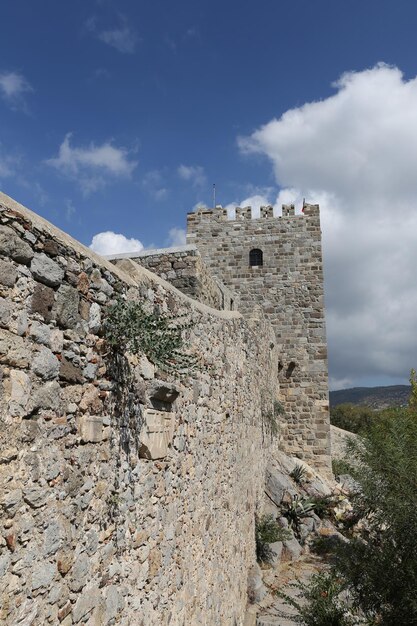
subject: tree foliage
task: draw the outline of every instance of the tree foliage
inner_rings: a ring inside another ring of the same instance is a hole
[[[337,556],[336,567],[348,584],[353,593],[357,603],[372,623],[387,626],[409,626],[417,624],[417,509],[416,505],[417,483],[417,415],[413,409],[396,409],[394,420],[392,414],[381,418],[378,423],[374,423],[359,441],[349,441],[348,456],[354,459],[354,477],[361,487],[354,500],[355,508],[363,514],[365,530],[363,534],[340,546]]]

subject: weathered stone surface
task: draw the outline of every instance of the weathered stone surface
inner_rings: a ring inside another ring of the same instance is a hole
[[[253,604],[259,602],[263,599],[266,594],[266,589],[263,583],[262,578],[262,572],[258,564],[256,562],[251,568],[248,575],[248,589],[247,593],[249,601]]]
[[[31,390],[31,382],[29,376],[24,371],[18,370],[10,370],[9,380],[7,382],[6,391],[10,398],[9,405],[9,411],[11,416],[18,416],[23,417],[26,413],[26,406],[27,406]]]
[[[137,372],[138,377],[146,380],[150,380],[154,378],[155,374],[155,365],[149,361],[145,355],[141,355],[138,361]]]
[[[33,395],[30,404],[31,410],[44,409],[50,409],[56,411],[59,409],[61,398],[61,387],[57,381],[52,381],[42,384]]]
[[[172,442],[175,424],[175,419],[174,414],[169,412],[150,409],[144,410],[144,425],[140,433],[140,440],[141,444],[140,457],[154,460],[166,457],[168,453],[168,449]]]
[[[54,241],[50,239],[49,239],[44,242],[44,252],[48,255],[54,257],[58,255],[59,253],[59,248],[58,244]]]
[[[86,442],[96,443],[101,441],[103,436],[103,419],[100,417],[96,417],[88,415],[84,415],[80,420],[80,432],[82,441],[88,443]]]
[[[60,326],[64,328],[68,328],[72,329],[76,327],[80,319],[78,311],[79,307],[79,295],[76,289],[68,285],[61,285],[57,293],[55,306],[54,310],[57,321]]]
[[[101,308],[98,303],[92,302],[89,312],[89,326],[90,332],[95,333],[99,331],[101,324]]]
[[[5,510],[7,514],[13,516],[17,511],[23,502],[22,499],[23,495],[21,489],[15,489],[5,494],[2,499],[2,505]]]
[[[115,585],[111,585],[106,587],[104,601],[105,599],[105,623],[108,623],[116,619],[119,613],[124,607],[124,602],[123,597],[118,589]]]
[[[15,267],[11,262],[0,259],[0,283],[5,286],[12,287],[15,283],[17,279],[17,271]]]
[[[14,230],[4,225],[0,225],[0,254],[9,257],[19,263],[28,264],[34,255],[32,248],[16,234]]]
[[[63,543],[66,537],[65,529],[63,525],[60,521],[55,519],[50,521],[45,530],[43,536],[43,554],[48,557],[56,553]]]
[[[43,316],[46,322],[50,321],[52,314],[52,310],[54,302],[54,291],[50,288],[43,284],[37,283],[33,293],[31,305],[31,309],[32,313],[38,313]]]
[[[84,378],[80,369],[76,367],[69,361],[62,356],[60,363],[59,372],[59,377],[63,380],[72,383],[80,383],[84,382]]]
[[[69,586],[71,590],[75,592],[79,591],[83,588],[86,583],[89,572],[89,559],[86,553],[82,552],[75,560],[71,570],[71,578],[69,582]]]
[[[38,565],[37,564],[33,570],[31,584],[32,590],[36,590],[40,588],[47,588],[54,578],[57,572],[55,565],[47,562],[43,562]]]
[[[28,367],[31,360],[31,352],[30,345],[27,340],[8,331],[0,329],[0,362],[6,363],[13,367]]]
[[[42,507],[46,502],[48,493],[44,489],[37,487],[29,487],[23,490],[23,498],[31,507],[36,508]]]
[[[21,607],[36,606],[35,624],[119,624],[142,622],[146,624],[242,624],[245,613],[247,576],[254,561],[254,518],[264,490],[266,461],[277,451],[278,439],[266,435],[263,407],[279,397],[277,339],[258,311],[255,325],[228,311],[220,313],[191,302],[166,284],[130,263],[128,276],[104,263],[60,232],[55,236],[59,254],[53,261],[66,271],[56,291],[33,280],[28,268],[19,266],[20,277],[12,289],[1,289],[13,303],[13,315],[26,310],[29,331],[22,337],[2,330],[0,344],[10,352],[2,352],[0,424],[8,417],[10,371],[24,369],[32,384],[26,419],[14,418],[1,433],[5,460],[0,466],[0,496],[5,528],[0,543],[11,559],[2,564],[9,596],[7,620],[15,624]],[[202,367],[180,379],[138,364],[139,360],[129,355],[124,373],[111,368],[104,339],[97,336],[99,315],[103,321],[113,291],[142,302],[147,311],[192,320],[194,324],[184,332],[185,348],[198,356]],[[284,394],[291,408],[282,426],[291,425],[290,438],[301,428],[300,446],[313,433],[309,402],[300,401],[298,385],[290,383]],[[25,238],[30,217],[36,249],[55,254],[53,229],[30,214],[24,224],[19,213],[9,219],[18,235]],[[60,379],[43,378],[31,368],[40,348],[55,354],[60,364]],[[137,450],[147,435],[150,449],[152,438],[163,440],[165,459],[151,459]],[[26,364],[10,365],[9,354],[17,345],[27,351]],[[177,256],[166,270],[167,277],[187,270],[186,261]],[[223,296],[213,282],[207,288],[207,299]],[[78,278],[83,271],[91,279],[79,285]],[[309,263],[301,249],[300,264]],[[154,386],[151,381],[157,374],[162,379]],[[290,335],[291,318],[283,336]],[[203,293],[206,288],[200,284],[193,287]],[[299,410],[307,423],[297,419]],[[195,276],[183,274],[184,281]]]
[[[273,566],[271,567],[277,568],[281,562],[281,558],[283,549],[283,542],[280,541],[268,544],[269,549],[270,553],[270,558],[269,563]]]
[[[60,363],[56,356],[52,352],[49,348],[43,347],[35,354],[32,363],[32,368],[35,373],[39,376],[47,380],[49,380],[57,377],[60,369]]]
[[[4,327],[8,327],[11,317],[13,309],[13,306],[11,301],[0,297],[0,326]]]
[[[280,504],[285,494],[295,495],[296,491],[291,480],[276,467],[270,464],[267,468],[266,472],[265,489],[267,494],[276,505]]]
[[[42,323],[37,321],[33,321],[30,328],[30,335],[34,340],[35,342],[40,343],[48,347],[50,346],[51,338],[51,331],[50,327]]]
[[[80,402],[80,408],[84,411],[88,411],[92,414],[99,414],[103,408],[103,404],[100,398],[100,393],[98,389],[93,384],[89,384],[85,386],[82,398]]]
[[[94,608],[99,605],[101,598],[100,592],[97,586],[92,585],[84,590],[82,594],[78,598],[73,611],[73,620],[76,625],[82,619],[86,619],[87,615],[91,613]]]
[[[149,397],[153,400],[167,403],[172,404],[178,396],[179,392],[178,388],[175,384],[164,381],[158,380],[153,380],[151,384],[148,387],[148,393]]]
[[[291,561],[298,560],[302,552],[302,547],[299,543],[295,537],[292,538],[283,542],[282,560],[287,561]]]
[[[64,270],[54,261],[44,253],[36,253],[33,258],[31,264],[31,272],[36,280],[50,287],[56,287],[62,282],[64,275]]]

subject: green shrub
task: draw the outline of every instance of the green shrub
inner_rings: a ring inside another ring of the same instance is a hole
[[[347,603],[342,582],[331,573],[316,573],[307,584],[299,581],[288,586],[296,590],[295,597],[281,592],[277,592],[287,605],[296,610],[296,616],[292,613],[281,612],[280,616],[291,620],[296,623],[305,626],[355,626],[358,622],[354,620],[351,607]]]
[[[351,474],[352,470],[351,464],[345,460],[343,459],[332,459],[332,469],[333,473],[335,476],[339,476],[345,474]]]
[[[296,465],[289,475],[297,484],[301,484],[305,481],[306,475],[306,468],[300,464],[296,464]]]
[[[274,519],[272,515],[266,515],[255,519],[255,535],[257,562],[269,563],[272,557],[272,553],[268,544],[288,540],[290,537],[288,530],[279,525]]]
[[[110,349],[119,353],[129,352],[133,354],[144,354],[153,363],[164,371],[182,373],[194,368],[196,364],[196,358],[184,352],[182,335],[184,330],[191,326],[184,316],[175,317],[157,312],[147,312],[141,302],[126,301],[120,298],[109,309],[104,324],[104,335]]]
[[[333,496],[317,496],[310,498],[313,504],[313,508],[314,512],[320,518],[331,517],[333,512],[333,508],[335,504]]]
[[[417,483],[417,412],[409,409],[397,409],[393,420],[390,413],[381,418],[378,424],[374,424],[359,441],[349,443],[348,453],[353,462],[353,476],[360,488],[353,501],[354,508],[363,519],[364,532],[349,543],[341,545],[336,554],[336,569],[346,581],[356,600],[370,622],[388,626],[411,626],[417,624],[417,509],[416,505]]]
[[[372,410],[370,407],[345,403],[330,408],[330,418],[331,424],[350,432],[357,433],[365,431],[373,424],[379,420],[380,412]]]
[[[291,528],[298,537],[300,533],[300,524],[302,519],[311,515],[314,510],[314,503],[313,499],[303,497],[293,496],[290,502],[284,503],[283,508],[283,515],[288,521]]]

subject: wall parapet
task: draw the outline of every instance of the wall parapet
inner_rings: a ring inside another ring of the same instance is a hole
[[[272,406],[279,389],[271,384],[278,359],[273,330],[261,316],[254,326],[234,311],[218,311],[191,300],[161,278],[126,258],[115,266],[0,193],[0,545],[0,624],[17,623],[79,625],[87,623],[153,626],[187,626],[191,624],[242,626],[245,612],[247,574],[255,559],[254,514],[263,499],[265,465],[279,443],[266,436],[262,423],[262,406]],[[118,294],[168,315],[188,315],[192,323],[185,336],[187,348],[201,359],[201,367],[179,380],[159,371],[145,356],[128,356],[125,364],[130,374],[123,384],[109,361],[101,327],[107,308]]]
[[[182,292],[194,299],[216,309],[229,311],[238,309],[239,301],[238,295],[223,285],[221,281],[210,273],[203,261],[198,250],[195,245],[187,245],[178,247],[143,251],[139,253],[125,253],[108,257],[115,265],[119,265],[123,259],[130,259],[166,280]]]

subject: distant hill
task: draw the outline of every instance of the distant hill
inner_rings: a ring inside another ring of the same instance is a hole
[[[330,391],[330,407],[335,406],[340,404],[349,403],[357,405],[365,405],[375,409],[381,409],[389,407],[406,405],[411,391],[411,387],[407,385],[397,385],[393,386],[367,387],[358,387],[334,391]]]

